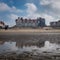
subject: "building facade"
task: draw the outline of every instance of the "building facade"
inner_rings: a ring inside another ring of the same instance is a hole
[[[18,27],[44,27],[45,25],[45,19],[40,17],[41,18],[33,19],[24,19],[21,17],[22,18],[18,17],[19,18],[15,20],[17,28]]]
[[[4,28],[5,27],[5,23],[2,21],[0,21],[0,28]]]
[[[3,22],[3,21],[0,21],[0,29],[8,29],[10,27]]]
[[[60,20],[55,22],[50,22],[50,26],[53,27],[60,27]]]

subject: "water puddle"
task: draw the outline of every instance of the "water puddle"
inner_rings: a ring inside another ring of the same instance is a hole
[[[0,44],[0,54],[2,54],[12,52],[17,52],[15,53],[20,54],[24,52],[34,52],[34,54],[39,53],[60,53],[60,45],[55,43],[50,43],[49,41],[45,41],[44,46],[43,47],[35,46],[21,46],[23,47],[19,46],[19,48],[16,43],[17,42],[13,42],[9,41],[10,42],[5,42],[2,44]]]

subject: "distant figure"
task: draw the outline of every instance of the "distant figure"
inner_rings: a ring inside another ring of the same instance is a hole
[[[6,31],[8,29],[8,25],[6,25],[5,28]]]

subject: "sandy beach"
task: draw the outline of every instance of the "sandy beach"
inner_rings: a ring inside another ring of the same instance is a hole
[[[49,30],[35,29],[25,29],[15,30],[9,29],[11,30],[0,30],[0,44],[3,45],[4,43],[4,42],[8,41],[14,42],[15,40],[16,44],[17,47],[30,46],[34,46],[43,47],[44,45],[45,40],[46,41],[50,41],[52,43],[56,43],[60,44],[60,30]],[[57,54],[53,53],[55,54],[48,52],[44,52],[41,54],[37,53],[37,54],[36,56],[34,52],[36,52],[36,48],[33,52],[24,52],[21,54],[17,55],[15,52],[9,53],[4,54],[0,55],[0,59],[6,60],[5,59],[11,60],[15,59],[16,60],[31,60],[29,59],[34,60],[57,60],[57,58],[60,59],[60,54]],[[3,41],[3,42],[2,42],[2,41]]]
[[[18,41],[22,40],[23,42],[26,41],[26,42],[29,41],[29,43],[33,41],[37,42],[38,40],[38,42],[41,41],[39,42],[44,41],[48,40],[46,41],[56,42],[60,43],[60,30],[49,30],[35,29],[17,29],[15,30],[12,29],[8,30],[0,30],[0,42],[2,40],[6,41],[5,40],[9,41],[10,40],[14,41],[18,40]]]
[[[10,29],[6,30],[2,29],[1,28],[0,33],[3,32],[14,32],[27,33],[37,33],[35,32],[40,33],[48,33],[46,32],[51,33],[49,32],[53,33],[51,32],[56,33],[60,33],[60,29],[50,29],[52,30],[44,29]]]

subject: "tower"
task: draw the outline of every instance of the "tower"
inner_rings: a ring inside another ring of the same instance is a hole
[[[40,17],[40,18],[37,19],[38,23],[39,28],[40,27],[44,27],[45,25],[45,19]]]

